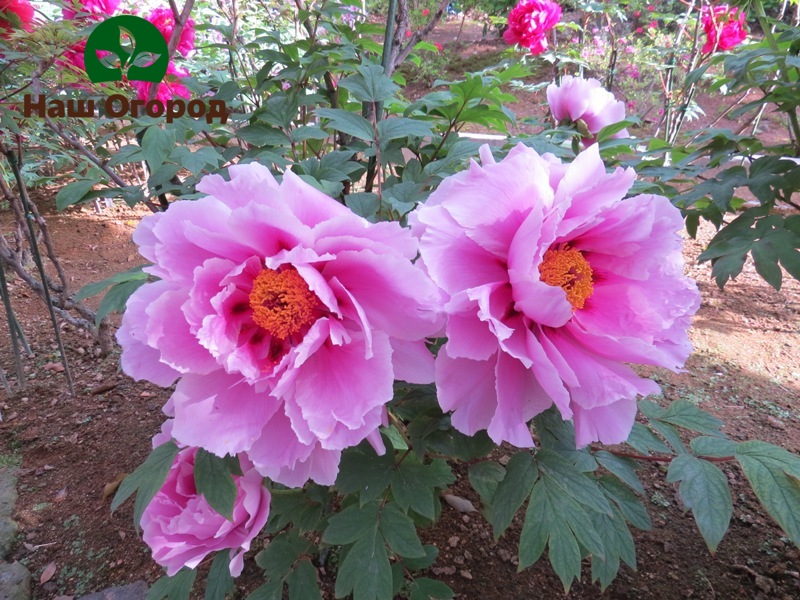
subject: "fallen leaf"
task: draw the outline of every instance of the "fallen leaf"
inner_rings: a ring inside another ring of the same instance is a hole
[[[443,497],[447,504],[460,512],[474,512],[477,510],[472,503],[468,500],[464,498],[458,496],[446,494]]]
[[[49,581],[55,575],[57,567],[55,562],[53,561],[46,566],[40,577],[40,584],[43,584]]]
[[[108,483],[104,485],[102,496],[102,500],[106,500],[111,496],[115,494],[121,483],[124,479],[126,477],[126,473],[119,473],[113,482]]]
[[[66,499],[67,495],[67,490],[66,485],[65,487],[58,491],[54,497],[54,501],[55,503],[59,503]]]

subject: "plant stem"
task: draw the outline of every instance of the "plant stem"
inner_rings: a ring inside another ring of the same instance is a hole
[[[646,462],[652,462],[669,463],[678,456],[667,456],[669,457],[644,455],[636,453],[631,453],[607,449],[595,446],[590,446],[591,452],[606,451],[615,456],[622,458],[626,458]],[[710,462],[727,462],[735,460],[734,456],[719,457],[699,456],[696,457]]]

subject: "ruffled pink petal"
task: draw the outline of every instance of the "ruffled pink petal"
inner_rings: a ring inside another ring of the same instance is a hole
[[[394,338],[390,340],[392,348],[392,359],[395,379],[415,384],[429,384],[434,382],[435,375],[434,356],[427,347],[424,341],[407,341]]]
[[[633,426],[637,409],[636,398],[629,399],[622,399],[608,405],[600,406],[588,409],[576,405],[574,413],[574,420],[576,443],[576,447],[581,448],[596,440],[606,444],[620,444],[627,440]]]
[[[436,362],[436,380],[438,401],[444,411],[454,410],[451,420],[456,429],[468,435],[474,435],[477,431],[488,428],[495,414],[497,406],[496,377],[495,371],[496,357],[491,360],[479,361],[449,357],[446,343],[440,350]]]

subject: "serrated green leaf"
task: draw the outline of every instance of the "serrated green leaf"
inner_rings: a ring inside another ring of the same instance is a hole
[[[357,73],[340,80],[339,85],[348,90],[355,99],[361,102],[384,102],[390,100],[400,89],[385,73],[382,66],[372,63],[368,63],[357,67]]]
[[[672,454],[671,449],[647,427],[638,422],[633,425],[631,433],[626,441],[627,444],[643,454],[648,455],[653,452]]]
[[[208,574],[205,592],[205,600],[225,600],[226,596],[234,591],[234,580],[230,573],[230,552],[226,550],[218,552],[215,556]]]
[[[237,489],[228,465],[224,458],[218,457],[200,448],[196,452],[194,467],[194,479],[197,492],[203,495],[205,499],[212,508],[227,519],[232,521],[232,515],[237,495]]]
[[[323,535],[322,541],[327,544],[338,545],[345,545],[355,542],[378,524],[379,505],[375,502],[371,502],[363,506],[354,504],[329,518],[328,525]]]
[[[444,488],[455,480],[451,471],[443,460],[437,459],[426,465],[419,462],[415,454],[411,452],[406,459],[395,468],[391,475],[391,489],[396,501],[405,510],[412,509],[424,517],[433,520],[436,514],[435,504],[436,500],[435,490]]]
[[[683,400],[679,400],[672,403],[658,419],[676,426],[703,434],[713,436],[722,436],[721,429],[723,422],[709,413],[703,411],[689,401]]]
[[[328,120],[328,125],[334,129],[362,140],[369,141],[374,141],[375,131],[373,125],[362,116],[343,109],[316,109],[317,116],[324,118]]]
[[[635,495],[630,489],[617,478],[611,475],[604,475],[599,480],[601,486],[606,496],[615,503],[617,507],[627,522],[641,530],[650,530],[652,526],[650,518],[648,513],[640,498]]]
[[[364,192],[350,194],[345,196],[345,205],[358,215],[369,220],[374,218],[378,213],[380,206],[380,201],[377,194]]]
[[[141,270],[147,265],[139,265],[129,270],[122,273],[118,273],[101,281],[88,284],[81,288],[75,295],[75,300],[82,300],[100,293],[112,284],[128,281],[141,280],[147,280],[149,276]]]
[[[353,592],[353,600],[392,600],[392,575],[389,560],[384,541],[376,526],[371,532],[363,536],[351,547],[340,566],[335,585],[335,594],[337,598],[342,598]]]
[[[529,451],[523,451],[511,457],[507,463],[505,476],[498,484],[491,503],[490,520],[496,540],[507,529],[516,513],[530,494],[538,475],[538,468]]]
[[[359,501],[363,505],[381,496],[389,485],[394,467],[394,459],[392,453],[388,452],[381,456],[376,455],[371,448],[363,452],[358,449],[350,449],[343,452],[335,487],[343,494],[359,492]]]
[[[611,508],[603,492],[597,484],[594,476],[589,476],[580,471],[572,462],[562,457],[554,451],[543,449],[536,454],[536,461],[543,476],[549,477],[553,484],[562,490],[565,495],[572,498],[580,504],[590,509],[611,515]]]
[[[638,468],[638,463],[630,459],[616,456],[606,451],[594,452],[595,457],[602,466],[615,475],[632,489],[639,494],[644,494],[644,489],[638,477],[635,472]]]
[[[97,181],[93,180],[86,180],[82,179],[70,183],[60,189],[56,196],[56,204],[57,210],[61,211],[70,206],[79,202],[90,192]]]
[[[454,594],[453,590],[443,582],[423,577],[415,579],[411,587],[411,593],[410,600],[448,600],[453,598]]]
[[[795,544],[800,546],[800,457],[774,445],[759,441],[750,441],[739,444],[735,455],[745,475],[762,504]]]
[[[681,439],[679,431],[675,426],[660,420],[651,420],[649,424],[651,428],[661,435],[673,449],[675,453],[682,454],[688,454],[688,450]]]
[[[606,589],[617,575],[621,559],[633,569],[636,569],[636,558],[634,541],[622,515],[617,509],[611,516],[594,512],[592,516],[594,527],[601,537],[605,550],[605,555],[602,557],[594,555],[591,557],[592,571],[592,580],[600,582],[602,590]]]
[[[677,457],[670,463],[667,480],[674,483],[680,481],[679,492],[685,507],[691,509],[695,520],[710,550],[714,553],[728,528],[733,508],[727,477],[716,465],[690,455],[682,455]]]
[[[294,570],[289,575],[287,579],[288,589],[288,597],[293,599],[304,600],[321,600],[322,596],[319,587],[317,570],[308,559],[304,559],[299,562]]]
[[[175,443],[171,441],[154,449],[142,465],[124,479],[119,488],[112,502],[111,507],[112,512],[117,508],[135,492],[137,495],[134,507],[134,522],[138,531],[138,524],[144,510],[161,487],[166,479],[179,450]]]
[[[172,577],[165,576],[156,581],[147,593],[146,600],[161,600],[165,598],[168,600],[188,600],[192,588],[197,574],[197,570],[184,568],[179,571]]]
[[[426,557],[426,553],[418,537],[414,523],[395,503],[388,503],[381,509],[380,522],[380,530],[391,550],[401,557],[414,559]]]

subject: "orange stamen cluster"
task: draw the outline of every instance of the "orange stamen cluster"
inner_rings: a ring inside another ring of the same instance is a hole
[[[586,300],[593,294],[593,272],[589,263],[579,250],[566,246],[561,249],[548,249],[545,253],[542,262],[539,266],[540,280],[549,285],[561,287],[566,293],[567,300],[572,304],[574,310],[583,308]]]
[[[316,319],[315,311],[320,305],[318,298],[309,288],[306,282],[294,268],[281,271],[263,269],[255,279],[249,297],[250,306],[253,311],[253,321],[275,338],[285,339],[299,332],[305,327],[312,324]]]

